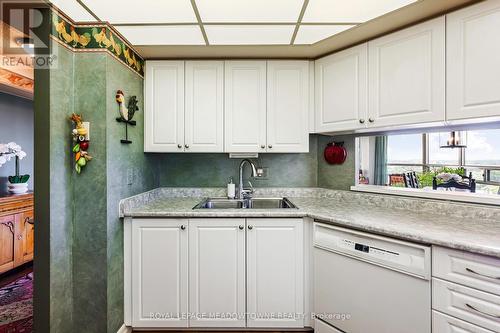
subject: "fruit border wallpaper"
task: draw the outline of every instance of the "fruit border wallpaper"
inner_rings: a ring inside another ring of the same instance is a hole
[[[131,69],[143,77],[144,75],[144,61],[127,43],[105,24],[88,24],[76,25],[71,23],[66,19],[53,10],[52,15],[52,26],[51,35],[59,42],[73,50],[82,51],[86,50],[93,51],[100,50],[107,51]]]

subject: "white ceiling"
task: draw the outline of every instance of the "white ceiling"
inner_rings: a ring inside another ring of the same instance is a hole
[[[146,45],[294,45],[313,44],[414,2],[418,0],[139,0],[50,0],[58,7],[74,20],[84,22],[95,21],[94,16],[101,20],[111,22],[134,46]]]

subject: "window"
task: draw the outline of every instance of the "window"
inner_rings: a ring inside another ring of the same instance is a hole
[[[434,176],[444,172],[460,174],[464,176],[472,175],[476,182],[476,192],[500,194],[500,129],[490,129],[486,130],[467,130],[467,138],[466,147],[452,148],[440,148],[440,133],[396,134],[387,136],[386,159],[385,175],[373,167],[363,161],[362,175],[364,179],[386,179],[385,185],[396,186],[407,186],[399,181],[403,175],[415,172],[419,182],[420,188],[431,189]],[[366,138],[363,142],[370,142],[375,137]],[[441,136],[449,136],[449,132],[441,133]],[[372,141],[371,147],[375,146]]]
[[[486,130],[468,131],[467,138],[467,147],[465,150],[465,165],[472,165],[499,166],[500,170],[500,129],[493,129],[491,130]]]
[[[456,166],[460,164],[459,160],[461,152],[461,149],[457,148],[440,148],[440,133],[427,133],[428,143],[428,164],[433,165],[443,165]]]
[[[387,159],[389,164],[418,164],[422,163],[422,134],[406,134],[404,135],[394,135],[388,136],[387,153]]]

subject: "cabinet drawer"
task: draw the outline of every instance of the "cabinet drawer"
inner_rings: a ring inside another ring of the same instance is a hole
[[[434,309],[471,323],[496,332],[500,332],[500,296],[495,295],[466,287],[438,279],[433,278],[433,290],[432,305]]]
[[[495,294],[500,296],[500,259],[466,252],[439,247],[433,247],[432,256],[432,275],[449,281],[455,282],[481,290]]]
[[[449,316],[433,310],[432,317],[432,332],[435,333],[494,333],[493,331],[487,330],[477,326]]]

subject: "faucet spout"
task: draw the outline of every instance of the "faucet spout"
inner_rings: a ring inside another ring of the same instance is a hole
[[[255,164],[255,163],[248,159],[243,159],[240,164],[239,167],[239,178],[238,195],[239,199],[245,199],[251,197],[253,190],[246,190],[244,189],[243,180],[243,174],[244,168],[246,164],[249,164],[251,168],[251,176],[253,177],[257,177],[257,168]]]

